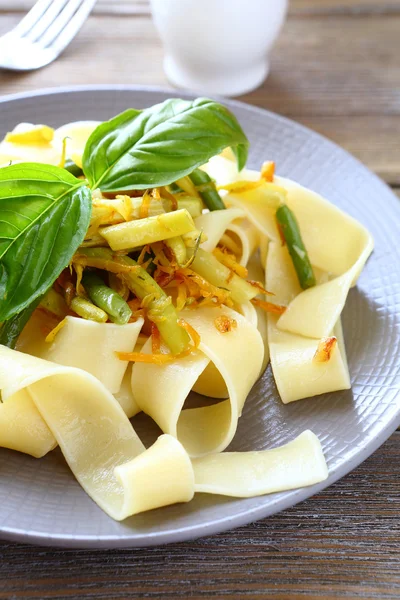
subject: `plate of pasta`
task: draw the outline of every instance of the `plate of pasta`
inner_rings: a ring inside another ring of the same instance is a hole
[[[202,98],[155,89],[99,86],[4,97],[0,102],[0,536],[8,539],[77,547],[144,546],[189,539],[235,527],[287,508],[333,483],[372,453],[400,423],[399,377],[400,367],[400,267],[398,238],[400,212],[397,199],[380,180],[346,152],[315,133],[282,117],[233,101]]]

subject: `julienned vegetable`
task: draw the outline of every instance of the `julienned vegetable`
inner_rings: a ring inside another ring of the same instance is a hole
[[[138,247],[185,234],[196,229],[191,215],[184,209],[175,211],[154,216],[131,221],[108,227],[105,227],[100,230],[100,234],[105,238],[110,247],[114,250],[124,250]]]
[[[165,292],[156,282],[151,275],[134,260],[128,256],[116,255],[108,248],[81,248],[74,260],[81,259],[80,263],[98,268],[102,266],[106,270],[111,269],[123,279],[131,290],[140,301],[145,301],[149,320],[155,323],[164,341],[168,346],[173,354],[179,354],[187,350],[190,340],[189,335],[178,323],[178,315],[170,297]]]
[[[210,211],[224,209],[226,208],[218,192],[214,183],[207,173],[199,169],[195,169],[190,175],[191,180],[199,194]]]
[[[305,289],[316,285],[316,282],[312,267],[305,247],[301,235],[297,221],[293,213],[287,205],[283,204],[276,212],[276,219],[284,237],[301,287]]]
[[[83,297],[75,296],[72,300],[70,305],[72,310],[81,317],[88,320],[92,320],[98,322],[103,323],[107,322],[108,316],[106,312],[100,308],[96,306],[91,302]]]
[[[234,272],[224,265],[213,255],[199,248],[197,253],[191,265],[192,269],[212,284],[218,287],[228,290],[233,301],[240,304],[250,300],[260,293],[260,289],[253,286],[248,282],[234,273]]]

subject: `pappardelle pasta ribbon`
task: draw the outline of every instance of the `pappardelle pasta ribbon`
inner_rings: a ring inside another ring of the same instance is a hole
[[[138,122],[148,135],[159,117],[160,104],[148,122],[145,111],[129,111],[117,117],[118,131],[112,128],[115,119],[98,127],[96,122],[70,123],[56,131],[43,125],[20,124],[0,145],[0,161],[30,159],[66,167],[61,198],[85,188],[81,206],[88,209],[82,235],[54,276],[41,289],[51,291],[56,305],[49,314],[50,299],[32,314],[15,347],[10,337],[0,347],[0,446],[41,457],[59,445],[75,477],[93,500],[116,521],[147,510],[190,500],[196,492],[248,497],[310,485],[324,480],[329,475],[319,440],[308,430],[280,448],[248,452],[224,452],[232,440],[247,396],[270,359],[276,382],[283,403],[350,387],[340,316],[347,297],[374,246],[371,236],[362,225],[313,192],[283,177],[274,177],[273,162],[259,172],[239,168],[226,151],[203,166],[174,171],[175,155],[183,159],[182,149],[168,154],[168,169],[160,180],[151,169],[144,181],[126,158],[141,161],[141,151],[124,145],[141,139],[141,130],[133,133]],[[297,251],[307,256],[311,284],[305,286],[293,257],[293,250],[277,222],[277,206],[290,213],[299,230]],[[214,108],[213,125],[220,120],[242,167],[248,142],[232,114],[228,119],[223,107]],[[129,419],[142,410],[151,417],[163,432],[149,448],[145,447]],[[102,154],[126,148],[111,170]],[[162,117],[163,126],[187,105],[181,100]],[[324,360],[315,360],[324,339],[330,339],[330,350]],[[195,407],[186,402],[191,390],[203,396]],[[206,161],[211,154],[202,142],[197,149]],[[40,298],[35,296],[36,304],[23,305],[31,315]],[[195,101],[206,111],[210,100]],[[122,127],[122,139],[109,143]],[[178,130],[172,122],[167,139]],[[148,143],[146,156],[150,157],[154,143]],[[21,315],[9,311],[2,320],[9,322],[9,316]],[[21,185],[20,198],[24,199],[28,192]],[[68,175],[65,158],[73,161]],[[17,188],[21,173],[12,180]],[[58,323],[52,331],[49,322]]]
[[[362,225],[317,194],[290,180],[275,176],[273,183],[262,181],[259,172],[246,169],[239,173],[234,162],[222,156],[215,157],[204,167],[219,185],[231,188],[224,197],[227,206],[245,210],[248,218],[258,229],[263,238],[261,246],[266,264],[266,288],[274,294],[270,302],[287,306],[282,316],[268,315],[268,334],[272,368],[281,398],[284,403],[327,392],[350,388],[350,382],[340,321],[340,317],[350,288],[355,284],[360,273],[373,248],[373,238]],[[298,222],[303,241],[317,276],[317,285],[306,290],[301,290],[287,248],[283,247],[275,216],[278,200],[283,200],[293,212]],[[337,345],[329,362],[317,364],[313,359],[320,341],[329,336],[336,336]],[[242,182],[236,188],[228,185],[238,181]]]
[[[99,380],[81,369],[63,366],[0,346],[0,386],[3,402],[0,406],[0,444],[39,457],[58,443],[73,473],[84,489],[103,510],[117,521],[146,510],[173,503],[189,501],[196,491],[241,496],[262,494],[268,491],[289,489],[322,481],[328,475],[319,440],[310,432],[306,432],[282,448],[241,454],[212,454],[192,462],[182,444],[173,436],[165,434],[146,450],[120,405]],[[263,475],[249,487],[245,484],[255,470]],[[221,478],[222,471],[226,470],[226,461],[238,468]],[[31,418],[31,422],[16,420],[19,411]],[[280,471],[281,464],[287,464],[288,470]]]

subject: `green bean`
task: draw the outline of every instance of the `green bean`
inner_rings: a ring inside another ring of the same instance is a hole
[[[230,291],[232,300],[237,303],[240,304],[250,300],[259,294],[260,290],[234,273],[227,267],[218,261],[214,255],[199,248],[190,266],[190,268],[213,285]]]
[[[150,298],[148,305],[148,318],[156,323],[158,329],[161,337],[168,346],[173,354],[178,354],[184,351],[188,348],[190,340],[188,333],[178,325],[178,316],[170,298],[155,281],[145,270],[138,266],[138,270],[123,274],[122,277],[133,292],[139,299],[143,300],[146,296]],[[135,261],[126,256],[116,258],[117,262],[129,265],[136,265]]]
[[[113,250],[124,250],[142,246],[181,235],[196,229],[192,218],[186,210],[184,209],[154,216],[113,225],[102,228],[99,232],[106,240]]]
[[[201,199],[196,197],[188,196],[182,196],[177,198],[178,205],[178,209],[186,209],[193,218],[196,218],[202,214],[203,208],[203,204]]]
[[[183,193],[185,191],[175,182],[168,185],[168,190],[173,194]]]
[[[86,299],[78,296],[75,296],[72,300],[70,305],[72,310],[77,314],[83,318],[88,320],[92,320],[98,322],[105,323],[108,319],[107,313],[100,308],[94,305],[93,303]]]
[[[123,265],[134,268],[130,271],[125,272],[121,270],[120,275],[134,294],[141,300],[148,298],[148,318],[155,322],[162,338],[173,354],[178,354],[186,350],[189,346],[190,338],[186,331],[178,325],[178,316],[170,298],[151,276],[148,272],[141,267],[131,257],[114,255],[111,250],[104,248],[80,248],[78,254],[85,257],[87,266],[93,266],[100,267],[102,263],[111,271],[117,272],[118,268]]]
[[[26,308],[10,319],[4,322],[0,330],[0,344],[11,348],[15,348],[16,343],[20,334],[30,318],[33,312],[39,304],[41,300],[41,296],[33,302]]]
[[[189,176],[197,191],[210,211],[225,209],[226,208],[218,192],[214,183],[207,173],[199,169],[195,169]]]
[[[66,159],[64,166],[65,171],[66,170],[76,177],[79,177],[83,175],[83,170],[75,163],[70,159]]]
[[[300,230],[295,216],[288,206],[284,204],[277,209],[276,214],[276,219],[279,226],[285,239],[299,282],[302,289],[306,289],[316,285],[316,281],[307,251],[302,240]]]
[[[187,257],[186,246],[181,236],[177,236],[166,240],[163,242],[170,248],[174,255],[178,266],[183,266],[187,261]]]
[[[89,297],[93,304],[100,308],[108,314],[110,318],[114,323],[122,325],[128,323],[131,316],[132,312],[128,305],[118,293],[107,286],[99,276],[91,272],[83,272],[82,283]]]

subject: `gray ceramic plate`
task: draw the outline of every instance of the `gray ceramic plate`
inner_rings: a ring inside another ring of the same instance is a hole
[[[241,123],[251,142],[250,166],[257,167],[266,159],[275,160],[279,172],[319,192],[364,224],[374,235],[376,247],[355,289],[351,290],[343,315],[343,321],[353,390],[323,395],[284,406],[279,399],[269,367],[249,396],[231,449],[243,451],[273,447],[290,440],[308,427],[320,437],[331,474],[325,483],[300,490],[248,499],[236,499],[200,494],[190,503],[163,508],[116,523],[100,510],[81,489],[66,465],[60,452],[56,450],[40,460],[0,449],[0,535],[4,538],[27,542],[74,547],[113,547],[153,545],[205,536],[262,518],[293,505],[316,493],[353,469],[385,441],[400,423],[399,375],[400,371],[400,256],[399,252],[400,208],[398,201],[385,184],[347,153],[329,141],[300,125],[271,113],[236,102],[226,101]],[[175,94],[169,91],[131,87],[100,87],[57,90],[0,99],[0,133],[1,137],[18,122],[27,121],[58,126],[68,121],[109,118],[129,107],[143,108]],[[149,430],[150,420],[142,415],[134,420],[139,433]]]

